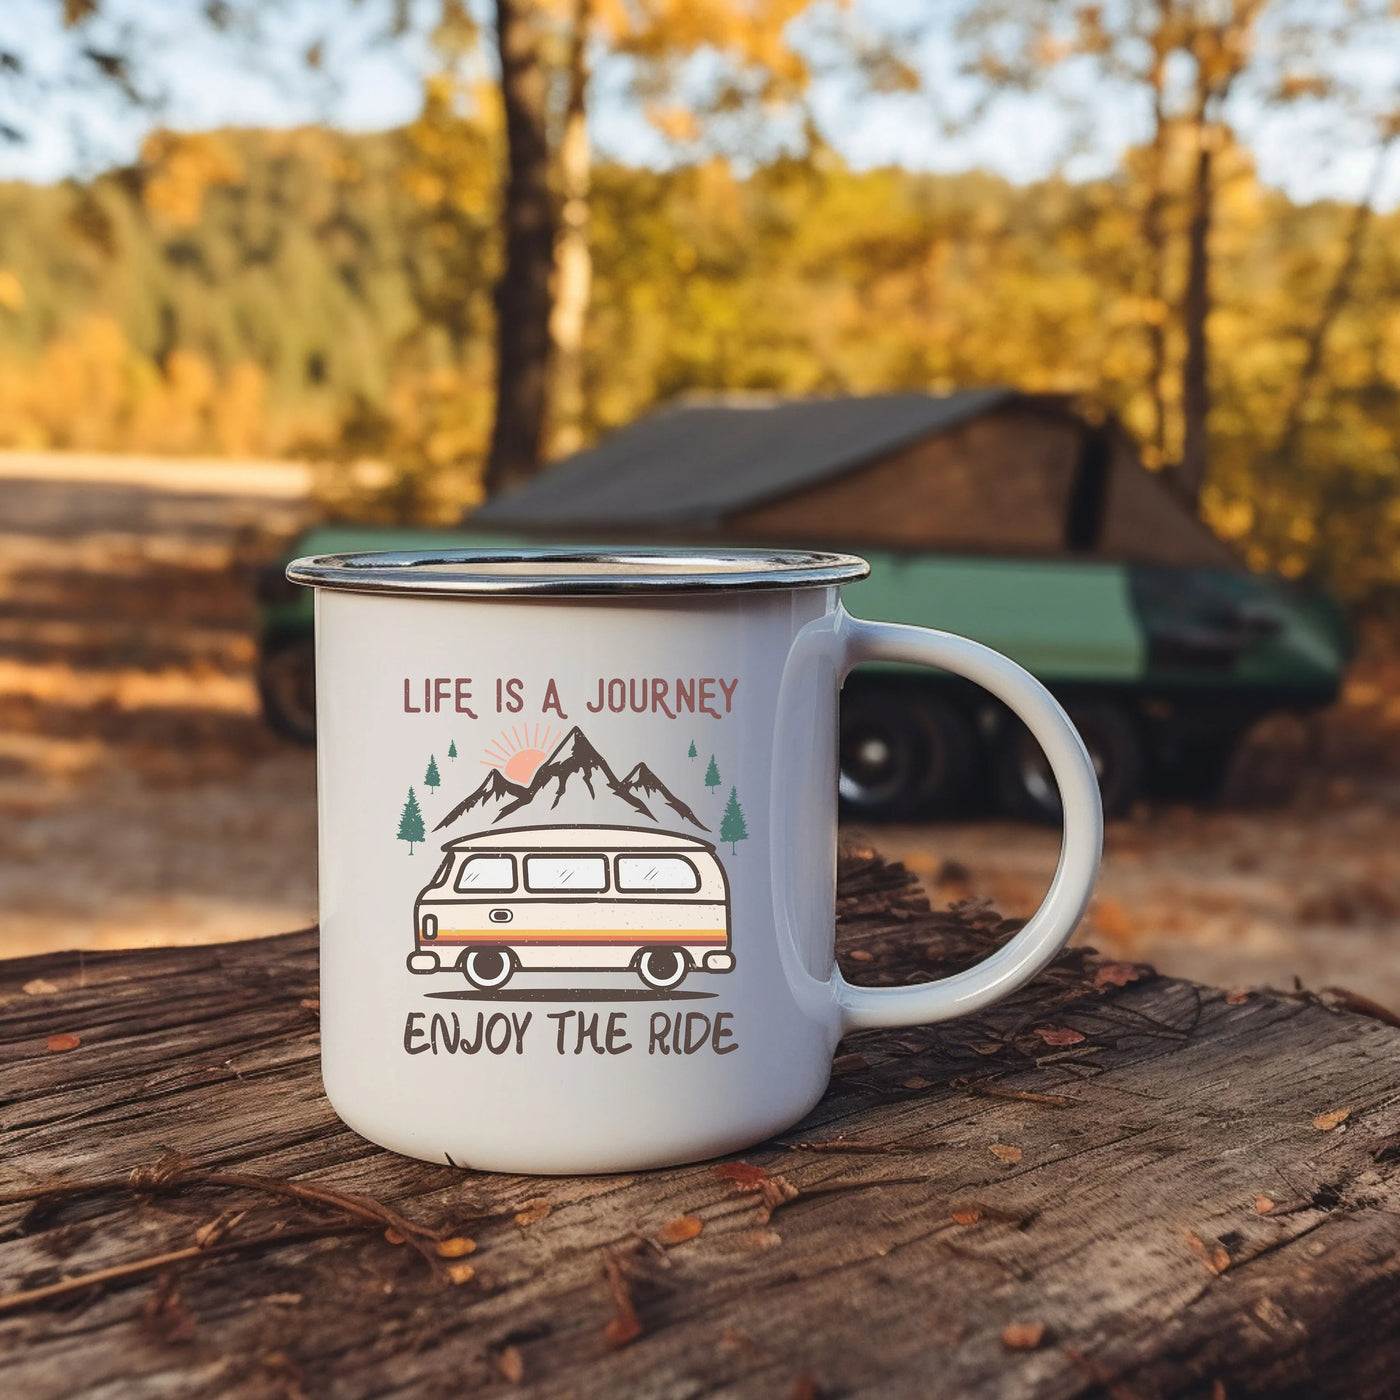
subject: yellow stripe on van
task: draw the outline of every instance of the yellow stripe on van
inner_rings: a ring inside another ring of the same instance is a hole
[[[723,947],[727,942],[727,933],[721,928],[647,930],[643,929],[528,930],[498,927],[477,929],[440,929],[434,943],[486,942],[494,945],[529,944],[611,945],[634,945],[646,943],[715,944]]]

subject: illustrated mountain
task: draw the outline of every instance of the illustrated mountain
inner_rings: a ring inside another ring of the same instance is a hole
[[[660,798],[678,815],[703,830],[709,830],[696,816],[690,807],[674,795],[644,763],[639,762],[622,782],[622,787],[627,791],[646,799]]]
[[[480,809],[487,813],[499,813],[501,808],[518,801],[528,796],[528,790],[507,780],[498,769],[493,768],[479,787],[465,799],[457,805],[435,826],[434,830],[441,830],[471,812]]]
[[[434,828],[439,831],[473,812],[489,813],[493,823],[509,819],[521,825],[635,825],[639,816],[651,822],[659,821],[648,802],[658,800],[676,814],[702,830],[708,830],[683,801],[675,796],[645,764],[639,762],[622,782],[578,727],[573,727],[538,768],[527,788],[512,783],[494,768],[479,787],[455,807]]]

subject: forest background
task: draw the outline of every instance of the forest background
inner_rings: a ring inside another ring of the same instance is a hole
[[[148,131],[137,159],[82,178],[0,184],[0,447],[300,457],[315,461],[328,514],[383,520],[453,521],[487,492],[679,395],[703,392],[830,394],[1002,384],[1079,395],[1090,411],[1120,414],[1160,469],[1254,565],[1321,578],[1355,601],[1384,602],[1400,591],[1400,217],[1384,194],[1400,127],[1400,74],[1357,56],[1400,58],[1400,16],[1391,0],[987,0],[942,17],[968,101],[951,115],[929,77],[908,61],[925,6],[881,28],[861,5],[788,0],[502,0],[478,10],[437,0],[388,4],[364,42],[392,47],[417,33],[428,56],[417,119],[396,129],[354,134],[328,126]],[[1034,91],[1068,117],[1061,170],[1027,183],[986,171],[930,175],[895,164],[855,168],[822,133],[811,95],[836,73],[852,92],[907,95],[930,140],[989,119],[998,102]],[[1256,109],[1303,112],[1369,170],[1360,199],[1301,199],[1263,181],[1236,124],[1243,93]],[[62,83],[109,86],[118,100],[160,111],[143,82],[138,6],[111,31],[112,4],[52,0],[69,46]],[[660,140],[663,158],[632,162],[589,150],[589,82],[602,64],[626,60],[625,93]],[[0,32],[0,133],[22,143],[51,96],[23,39]],[[1087,98],[1112,83],[1145,119],[1109,169],[1077,176],[1075,156],[1101,112]],[[190,6],[236,67],[266,48],[267,3]],[[300,73],[322,74],[333,48],[319,39],[286,56]],[[364,18],[374,0],[329,0],[320,10]]]

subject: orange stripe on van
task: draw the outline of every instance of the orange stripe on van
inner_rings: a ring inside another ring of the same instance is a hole
[[[580,930],[529,930],[501,927],[482,929],[440,929],[434,944],[453,944],[481,942],[497,945],[526,944],[550,944],[623,946],[650,943],[711,944],[726,946],[727,936],[723,929],[612,930],[604,929]]]

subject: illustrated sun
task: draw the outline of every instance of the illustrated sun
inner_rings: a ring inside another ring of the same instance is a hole
[[[500,770],[506,779],[515,784],[524,786],[529,783],[539,766],[548,755],[553,736],[549,726],[522,724],[502,731],[499,737],[486,747],[482,761],[486,766]]]

